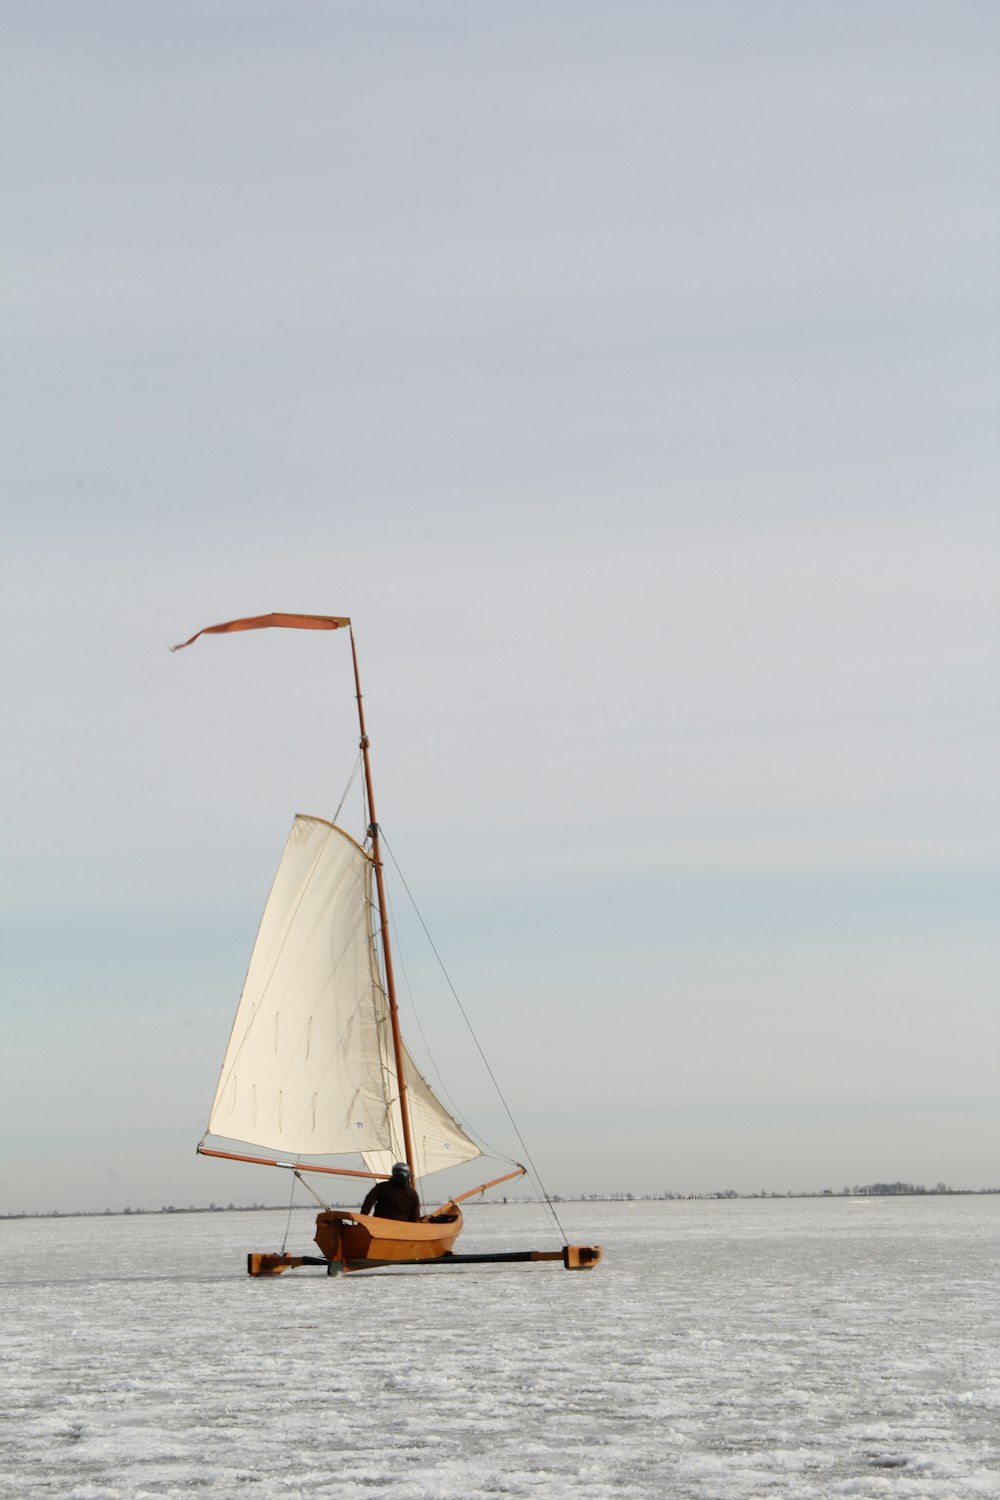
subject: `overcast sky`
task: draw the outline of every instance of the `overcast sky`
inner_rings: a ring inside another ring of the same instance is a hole
[[[349,648],[344,636],[267,632],[166,649],[211,622],[275,609],[352,615],[356,625],[382,826],[550,1192],[835,1188],[881,1179],[1000,1187],[998,822],[1000,13],[993,3],[411,3],[9,1],[0,20],[5,219],[2,299],[5,707],[1,1211],[283,1201],[283,1175],[195,1159],[259,915],[294,812],[334,813],[357,752]],[[403,961],[430,1048],[462,1118],[519,1156],[395,886]]]

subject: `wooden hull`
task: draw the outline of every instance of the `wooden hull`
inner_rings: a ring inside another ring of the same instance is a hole
[[[348,1211],[329,1210],[317,1215],[315,1241],[332,1267],[347,1270],[433,1259],[448,1255],[463,1226],[462,1213],[456,1206],[451,1212],[415,1222],[400,1221]]]

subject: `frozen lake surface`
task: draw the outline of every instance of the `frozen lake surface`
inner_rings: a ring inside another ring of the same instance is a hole
[[[989,1497],[1000,1496],[1000,1197],[561,1204],[560,1214],[570,1240],[604,1244],[605,1263],[593,1273],[568,1274],[558,1265],[471,1268],[333,1278],[312,1270],[254,1282],[243,1274],[247,1249],[280,1249],[287,1216],[276,1212],[9,1221],[0,1223],[3,1353],[0,1369],[0,1494],[79,1500],[212,1496],[419,1500],[543,1497],[552,1500],[754,1500],[758,1497]],[[460,1247],[466,1251],[553,1247],[557,1241],[540,1206],[472,1207]],[[310,1254],[313,1213],[296,1211],[288,1249]]]

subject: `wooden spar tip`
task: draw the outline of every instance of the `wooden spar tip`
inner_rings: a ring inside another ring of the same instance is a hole
[[[247,1257],[247,1273],[252,1277],[256,1277],[279,1274],[286,1270],[306,1265],[328,1266],[329,1262],[324,1258],[309,1256],[290,1256],[286,1254],[270,1253],[258,1253],[250,1252]]]
[[[358,1169],[338,1168],[300,1161],[287,1161],[235,1153],[207,1147],[201,1142],[196,1148],[196,1154],[291,1170],[298,1175],[305,1171],[375,1180],[386,1180],[389,1174]]]
[[[602,1260],[602,1246],[574,1246],[566,1245],[563,1250],[563,1259],[565,1270],[587,1270],[595,1268]]]
[[[595,1268],[602,1259],[602,1246],[566,1246],[556,1251],[522,1251],[463,1255],[450,1252],[435,1257],[392,1262],[382,1261],[349,1261],[343,1263],[343,1270],[378,1269],[384,1271],[418,1267],[422,1269],[460,1265],[561,1261],[566,1270],[587,1270]],[[341,1265],[325,1258],[310,1256],[291,1256],[284,1253],[252,1253],[247,1255],[247,1273],[252,1277],[270,1276],[303,1266],[325,1266],[330,1274]]]

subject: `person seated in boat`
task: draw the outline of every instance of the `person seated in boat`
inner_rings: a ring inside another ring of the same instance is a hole
[[[419,1197],[411,1182],[410,1168],[406,1163],[398,1162],[393,1165],[391,1178],[376,1183],[365,1198],[361,1209],[362,1213],[403,1221],[418,1221],[420,1217]]]

